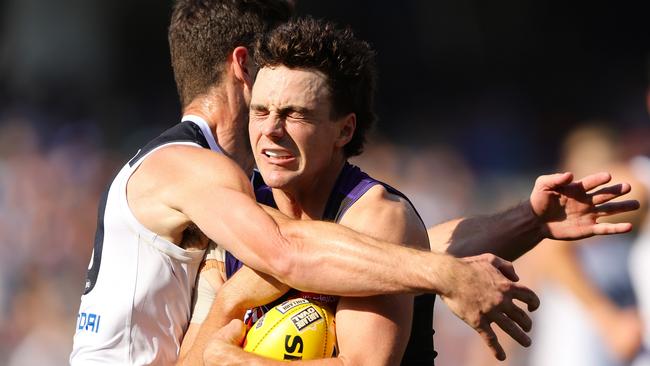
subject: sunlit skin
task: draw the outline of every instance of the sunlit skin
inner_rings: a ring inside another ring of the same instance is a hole
[[[292,211],[299,217],[320,218],[325,202],[346,159],[342,149],[350,139],[354,130],[355,116],[351,114],[336,118],[331,111],[330,94],[326,78],[322,73],[312,70],[292,69],[282,66],[262,68],[259,72],[253,89],[250,112],[249,133],[257,165],[267,184],[275,191],[274,195],[281,194],[277,203],[282,210],[283,201],[309,205],[309,207],[293,207]]]

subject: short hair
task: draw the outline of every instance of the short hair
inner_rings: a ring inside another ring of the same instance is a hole
[[[243,46],[252,51],[257,38],[278,24],[289,20],[293,10],[293,3],[285,0],[176,0],[172,13],[168,36],[172,66],[181,104],[184,107],[197,97],[206,93],[220,81],[228,55],[238,46]]]
[[[358,155],[362,153],[367,133],[377,118],[374,112],[374,97],[377,75],[375,63],[375,52],[368,43],[355,37],[351,28],[339,28],[331,22],[309,18],[302,18],[279,26],[263,36],[257,43],[255,54],[256,62],[260,68],[268,66],[270,67],[282,65],[291,68],[313,69],[322,72],[326,77],[331,97],[333,118],[341,117],[349,113],[356,113],[356,128],[352,138],[344,148],[345,157]]]

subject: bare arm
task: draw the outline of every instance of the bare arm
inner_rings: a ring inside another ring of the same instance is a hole
[[[451,273],[462,272],[467,266],[449,256],[406,248],[373,239],[336,224],[314,221],[298,221],[273,217],[260,208],[254,200],[251,186],[247,178],[235,164],[224,156],[202,149],[185,146],[171,146],[158,150],[145,160],[139,170],[148,175],[147,181],[157,183],[148,194],[155,195],[161,207],[144,226],[168,225],[156,231],[164,236],[166,230],[172,239],[182,224],[194,223],[209,237],[252,268],[271,275],[292,287],[300,290],[348,296],[361,296],[405,292],[431,292],[445,294],[453,292]],[[148,210],[158,209],[150,205],[142,207]],[[411,264],[407,269],[399,264],[407,262]],[[149,216],[141,213],[138,218]]]
[[[289,290],[288,286],[281,283],[269,275],[253,270],[248,267],[244,266],[221,286],[206,318],[202,323],[191,323],[182,344],[180,357],[177,365],[203,365],[203,353],[208,342],[214,333],[234,319],[243,319],[247,309],[268,304],[277,299]],[[188,338],[190,331],[194,332],[192,337]],[[204,301],[200,297],[197,301]]]
[[[339,349],[339,360],[341,365],[399,365],[401,361],[408,343],[413,317],[413,296],[408,294],[388,295],[359,298],[347,297],[341,298],[336,311],[337,337]],[[418,248],[427,249],[429,245],[425,228],[411,205],[403,199],[387,192],[383,186],[375,186],[362,197],[355,205],[350,208],[341,221],[341,224],[373,237],[392,242],[409,243]]]
[[[527,202],[497,214],[458,219],[428,229],[430,239],[436,240],[432,244],[432,249],[449,253],[458,257],[463,257],[485,253],[491,253],[511,261],[516,259],[531,249],[542,240],[542,233],[539,227],[539,223]]]
[[[205,324],[205,320],[209,318],[211,313],[215,296],[222,286],[224,282],[220,274],[217,269],[211,269],[209,270],[201,270],[198,275],[197,285],[194,290],[194,299],[192,311],[192,316],[187,330],[183,338],[179,352],[178,365],[186,364],[194,364],[199,365],[196,358],[192,358],[193,347],[197,344],[203,343],[203,337],[206,337],[200,332]],[[204,313],[206,308],[209,309],[207,314]],[[199,362],[202,359],[198,358]],[[220,325],[227,324],[227,322]]]
[[[454,220],[428,229],[432,250],[446,252],[461,257],[486,253],[491,253],[509,260],[514,260],[533,248],[544,238],[564,240],[575,240],[595,235],[614,234],[630,231],[632,227],[630,223],[615,223],[598,222],[603,217],[635,210],[640,206],[636,200],[614,202],[610,201],[630,192],[631,187],[627,183],[605,186],[612,177],[606,173],[593,174],[574,182],[571,173],[545,175],[538,178],[528,201],[524,202],[509,210],[493,215]]]
[[[401,361],[409,339],[412,319],[413,295],[384,295],[365,298],[342,298],[336,313],[337,339],[340,352],[338,356],[338,363],[330,362],[322,365],[332,364],[356,366],[365,365],[399,365]]]

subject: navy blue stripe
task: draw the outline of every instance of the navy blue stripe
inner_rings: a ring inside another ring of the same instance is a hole
[[[432,329],[433,319],[433,312],[435,297],[434,293],[415,296],[414,300],[413,317],[410,336],[408,344],[401,362],[402,366],[427,366],[434,365],[434,360],[438,353],[434,349],[433,335],[435,331]]]
[[[191,142],[196,143],[205,148],[211,149],[205,136],[199,126],[191,122],[182,122],[170,128],[151,141],[143,148],[129,161],[129,166],[132,166],[145,155],[154,149],[162,145],[172,142]]]
[[[98,213],[97,226],[94,243],[92,266],[87,271],[84,293],[83,294],[85,295],[92,291],[97,281],[98,276],[101,263],[102,254],[104,238],[104,219],[107,200],[110,187],[110,185],[103,194],[99,202]]]

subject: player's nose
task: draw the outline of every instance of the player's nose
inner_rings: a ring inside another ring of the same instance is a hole
[[[264,136],[277,138],[282,136],[284,133],[284,122],[282,118],[272,111],[264,121],[264,122],[260,124],[260,131]]]

